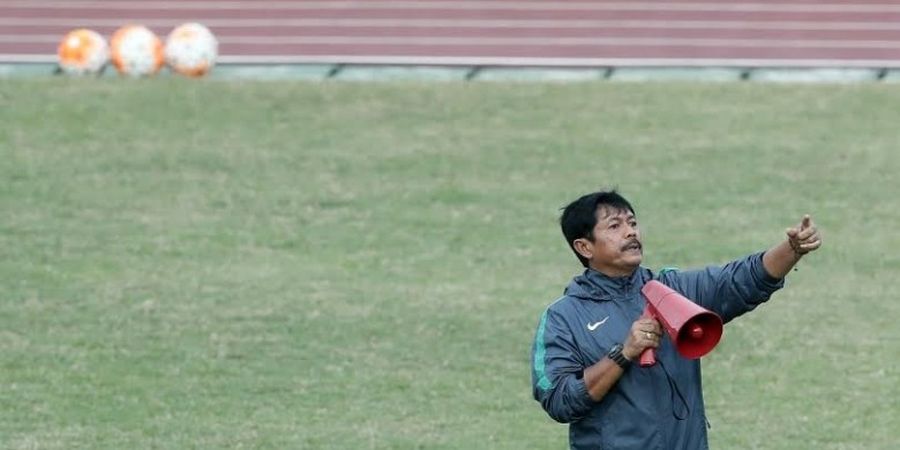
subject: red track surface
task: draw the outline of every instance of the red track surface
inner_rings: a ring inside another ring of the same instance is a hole
[[[62,0],[0,0],[0,61],[55,61],[55,49],[60,37],[73,28],[88,27],[108,36],[120,25],[142,22],[163,37],[177,24],[188,21],[204,22],[220,39],[221,62],[305,62],[342,63],[589,66],[628,65],[827,66],[900,67],[900,0],[825,0],[825,4],[814,0],[705,0],[608,1],[421,0],[294,1],[284,0],[118,0],[96,1]]]

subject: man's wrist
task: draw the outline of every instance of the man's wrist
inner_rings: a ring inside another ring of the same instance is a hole
[[[790,247],[794,254],[795,258],[799,260],[806,252],[802,250],[799,243],[792,239],[787,239],[788,243]]]
[[[620,344],[616,344],[609,351],[606,356],[618,365],[623,370],[629,367],[631,362],[630,358],[626,357],[623,351],[624,347]]]

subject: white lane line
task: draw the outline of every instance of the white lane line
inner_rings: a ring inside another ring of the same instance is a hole
[[[881,60],[825,59],[754,59],[740,58],[728,59],[692,58],[549,58],[527,57],[450,57],[369,55],[365,56],[327,55],[308,56],[302,55],[223,55],[216,61],[221,64],[258,64],[262,65],[283,64],[370,64],[393,65],[468,66],[602,67],[740,67],[744,68],[761,67],[820,68],[900,68],[900,60],[894,59]],[[0,54],[0,63],[56,63],[56,57],[48,54]]]
[[[204,19],[200,17],[192,20],[201,22],[208,27],[231,27],[235,28],[282,27],[302,28],[307,27],[326,27],[343,28],[366,27],[409,28],[415,27],[430,28],[484,28],[515,29],[519,28],[556,29],[605,28],[610,29],[729,29],[828,31],[865,31],[900,30],[900,22],[826,22],[804,21],[763,21],[629,20],[487,20],[427,19],[306,19],[302,18],[268,19]],[[32,26],[111,27],[121,26],[130,20],[89,17],[74,18],[0,17],[0,26]],[[185,22],[185,18],[156,18],[136,21],[149,27],[160,26],[172,26]]]
[[[697,2],[685,3],[659,2],[601,2],[573,1],[569,2],[547,1],[496,2],[488,1],[307,1],[285,2],[257,1],[109,1],[47,0],[38,2],[26,0],[9,0],[0,3],[0,8],[69,9],[168,10],[212,9],[219,10],[308,10],[316,9],[337,10],[369,9],[384,10],[488,10],[529,11],[678,11],[717,12],[796,12],[817,13],[852,12],[871,13],[900,12],[900,4],[788,3],[752,3]]]
[[[220,44],[263,45],[291,44],[328,45],[355,45],[360,46],[383,45],[416,46],[593,46],[683,47],[727,47],[830,48],[865,49],[900,49],[900,40],[832,40],[760,39],[694,38],[634,38],[600,37],[593,38],[571,37],[552,38],[544,37],[535,38],[527,37],[461,37],[403,36],[393,37],[373,36],[241,36],[228,35],[219,38]],[[44,35],[0,34],[0,43],[58,43],[60,35]]]

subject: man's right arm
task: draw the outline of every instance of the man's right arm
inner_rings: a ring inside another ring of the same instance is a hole
[[[605,356],[595,363],[588,366],[581,358],[581,353],[576,347],[570,331],[558,313],[548,309],[542,317],[537,331],[533,348],[533,367],[532,374],[534,398],[539,401],[547,413],[558,422],[567,423],[579,420],[587,414],[596,402],[600,400],[615,384],[625,371],[609,358]],[[627,359],[636,360],[645,348],[658,346],[661,330],[660,325],[653,319],[640,319],[632,325],[629,335],[625,339],[623,354]]]
[[[548,308],[542,315],[536,334],[532,350],[532,373],[533,395],[550,417],[559,422],[564,423],[574,422],[585,416],[593,405],[593,401],[588,393],[585,383],[581,376],[584,366],[579,352],[570,331],[558,313]]]
[[[623,346],[622,354],[630,362],[637,363],[641,353],[647,348],[658,348],[661,334],[661,326],[655,319],[641,318],[633,323]],[[600,401],[624,373],[624,369],[608,357],[603,357],[601,360],[584,370],[584,379],[589,394],[594,401]]]

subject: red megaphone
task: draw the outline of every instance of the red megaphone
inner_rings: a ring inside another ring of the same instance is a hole
[[[673,342],[677,351],[687,359],[697,359],[709,353],[718,343],[723,333],[723,323],[721,318],[716,314],[696,304],[660,282],[652,280],[645,284],[641,292],[647,303],[642,317],[650,317],[659,321]],[[647,348],[640,354],[640,366],[645,367],[652,366],[656,361],[654,348]]]

